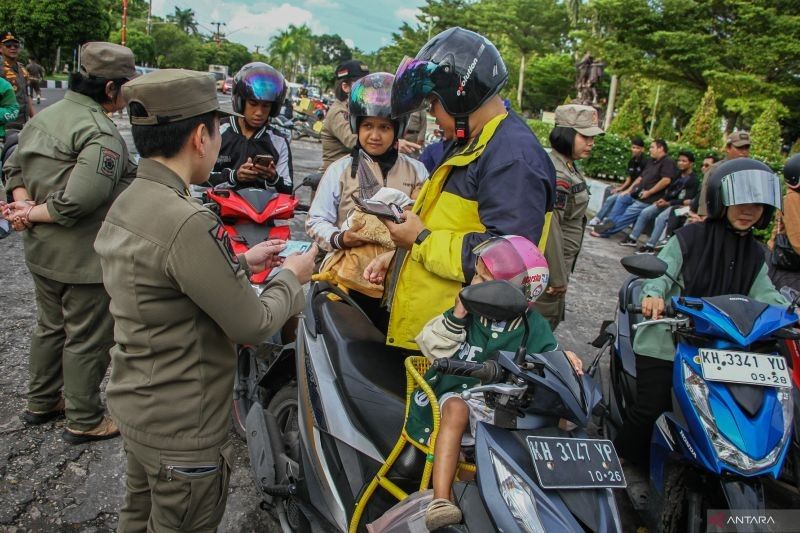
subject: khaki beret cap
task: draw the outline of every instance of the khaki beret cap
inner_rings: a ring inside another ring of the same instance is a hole
[[[599,127],[599,116],[597,110],[590,106],[573,104],[558,106],[555,112],[555,125],[557,126],[574,128],[579,133],[585,136],[592,137],[598,135],[604,134],[604,130]]]
[[[144,75],[123,85],[123,95],[127,104],[136,102],[144,108],[147,116],[135,116],[130,113],[130,123],[136,125],[154,125],[180,121],[207,113],[216,111],[220,116],[241,115],[230,110],[222,110],[218,101],[215,81],[206,73],[180,69],[162,69]]]
[[[137,75],[133,52],[127,47],[107,42],[88,42],[81,47],[81,74],[112,80],[121,79],[134,79]]]

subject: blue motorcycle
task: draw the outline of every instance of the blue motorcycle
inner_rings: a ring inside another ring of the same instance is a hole
[[[642,278],[656,278],[666,274],[666,264],[655,256],[623,257],[622,264],[633,276],[627,280],[620,291],[617,323],[605,323],[595,345],[601,349],[588,372],[593,373],[606,348],[612,354],[608,368],[601,368],[606,411],[599,421],[605,437],[613,440],[626,418],[626,407],[636,402],[636,370],[633,340],[637,330],[648,323],[669,325],[676,345],[673,372],[673,410],[662,414],[654,425],[650,447],[649,494],[645,505],[640,507],[656,532],[706,532],[706,517],[708,509],[757,510],[766,509],[764,481],[779,476],[791,442],[793,423],[792,381],[787,360],[780,352],[786,338],[798,338],[793,326],[799,320],[793,309],[767,305],[741,295],[729,295],[701,298],[673,297],[665,317],[657,320],[645,320],[640,309]]]

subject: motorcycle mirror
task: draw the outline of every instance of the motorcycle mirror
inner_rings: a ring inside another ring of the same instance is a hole
[[[632,274],[641,278],[652,279],[660,277],[667,272],[667,265],[664,261],[653,255],[632,255],[624,257],[620,261],[625,270]]]
[[[309,175],[304,179],[302,185],[310,187],[315,192],[323,176],[323,173],[315,173]]]
[[[471,285],[461,290],[460,299],[468,312],[494,321],[508,321],[524,314],[528,307],[528,302],[521,290],[506,280],[494,280],[475,285]]]

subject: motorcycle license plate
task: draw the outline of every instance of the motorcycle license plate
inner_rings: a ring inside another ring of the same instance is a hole
[[[773,355],[700,348],[699,353],[700,364],[704,379],[714,381],[785,388],[791,387],[791,379],[785,358],[779,355]]]
[[[542,488],[549,489],[581,489],[622,488],[626,487],[625,477],[616,450],[610,440],[527,436],[527,442],[535,470]]]

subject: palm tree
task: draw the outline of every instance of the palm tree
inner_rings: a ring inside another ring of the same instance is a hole
[[[167,20],[174,23],[179,28],[187,34],[196,35],[198,32],[198,25],[195,19],[195,14],[193,10],[189,8],[185,9],[181,9],[176,6],[174,14],[166,16]]]

